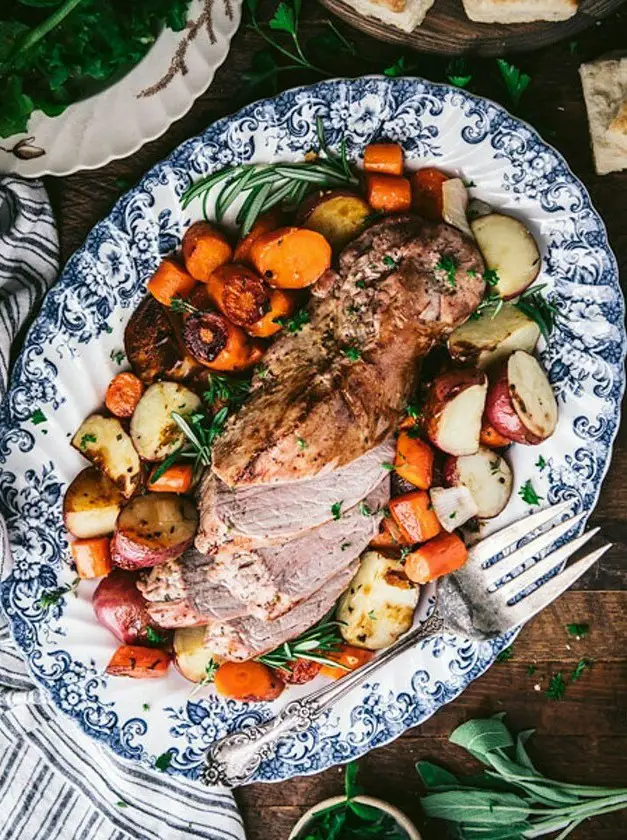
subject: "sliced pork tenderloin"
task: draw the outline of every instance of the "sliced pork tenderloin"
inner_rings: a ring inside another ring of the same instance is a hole
[[[322,472],[313,479],[281,485],[257,486],[233,491],[208,470],[203,479],[199,493],[199,507],[200,523],[195,542],[196,548],[203,553],[225,552],[231,544],[235,551],[249,551],[259,547],[280,543],[332,519],[335,505],[340,505],[344,511],[357,504],[385,481],[389,473],[384,466],[392,461],[394,456],[394,441],[388,441],[340,469]]]
[[[281,616],[271,621],[263,620],[250,616],[226,622],[213,622],[207,626],[204,639],[205,645],[217,655],[231,661],[245,661],[272,650],[299,635],[322,619],[333,607],[336,601],[349,585],[359,565],[357,560],[348,567],[325,583],[322,588]]]
[[[377,532],[383,509],[390,497],[390,483],[387,477],[366,499],[364,504],[359,504],[319,527],[310,529],[294,539],[277,546],[237,552],[230,551],[208,556],[192,551],[173,561],[155,567],[137,584],[148,602],[149,614],[163,627],[172,628],[229,619],[246,613],[262,619],[272,619],[291,609],[298,602],[308,597],[359,556]]]

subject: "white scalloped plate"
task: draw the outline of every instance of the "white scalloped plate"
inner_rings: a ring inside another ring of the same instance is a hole
[[[172,757],[169,772],[198,777],[208,745],[223,735],[267,719],[312,686],[290,688],[273,704],[244,704],[218,697],[211,685],[196,691],[173,668],[165,679],[146,681],[107,677],[104,670],[117,644],[112,634],[97,623],[90,602],[95,582],[81,582],[78,592],[46,610],[40,604],[41,593],[73,580],[62,514],[64,489],[86,462],[67,442],[85,416],[100,407],[107,383],[118,368],[111,359],[122,346],[125,323],[145,293],[146,282],[163,256],[179,248],[185,228],[202,213],[199,199],[183,212],[179,198],[192,182],[229,164],[300,159],[316,145],[315,117],[321,117],[332,149],[345,137],[350,159],[358,160],[366,144],[379,137],[403,142],[409,168],[434,165],[474,181],[473,195],[526,220],[541,245],[543,264],[540,282],[546,282],[562,313],[549,345],[541,343],[540,354],[559,401],[560,417],[555,435],[539,447],[513,446],[508,454],[517,488],[529,478],[546,505],[569,499],[575,510],[592,511],[608,466],[624,387],[624,305],[616,266],[603,225],[587,193],[560,156],[530,128],[493,103],[457,89],[417,79],[368,78],[325,82],[252,104],[181,145],[117,203],[108,217],[94,228],[83,247],[72,257],[28,334],[0,414],[0,508],[6,520],[14,558],[13,570],[0,588],[2,603],[16,640],[34,676],[56,706],[91,735],[124,758],[150,766],[167,750]],[[354,690],[332,711],[283,741],[276,755],[262,758],[254,779],[274,782],[344,763],[420,724],[482,674],[512,637],[479,644],[448,636],[427,640],[387,666],[373,680]],[[507,508],[490,526],[494,528],[524,516],[530,509],[515,492]],[[43,410],[47,422],[35,426],[29,418],[36,407]],[[547,463],[541,471],[536,465],[540,453]]]
[[[32,114],[27,132],[0,139],[0,171],[31,177],[47,175],[67,175],[77,171],[99,168],[109,162],[132,154],[147,142],[161,136],[174,121],[185,115],[195,101],[210,85],[216,72],[227,56],[231,40],[240,23],[242,0],[192,0],[189,13],[188,29],[178,33],[165,29],[144,59],[117,83],[94,96],[71,105],[58,117],[49,117],[39,111]],[[175,59],[183,48],[186,73],[175,69]]]

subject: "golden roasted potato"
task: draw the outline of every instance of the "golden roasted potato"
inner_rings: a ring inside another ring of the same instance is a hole
[[[63,506],[64,521],[69,532],[76,537],[83,539],[104,536],[113,532],[118,515],[125,498],[116,485],[102,472],[95,467],[89,467],[78,474],[70,484],[65,494]]]
[[[198,396],[180,383],[163,381],[152,384],[142,396],[131,419],[130,430],[133,443],[138,453],[147,461],[159,461],[164,459],[181,446],[186,437],[171,416],[173,411],[185,415],[198,410],[202,404]]]
[[[142,475],[140,459],[131,439],[117,418],[93,414],[82,423],[72,439],[71,445],[108,476],[125,498],[129,498],[139,486]]]
[[[344,191],[322,191],[307,199],[299,209],[298,217],[304,227],[315,231],[323,235],[335,251],[339,251],[347,244],[362,232],[367,223],[368,217],[372,214],[372,210],[366,201],[358,195]]]

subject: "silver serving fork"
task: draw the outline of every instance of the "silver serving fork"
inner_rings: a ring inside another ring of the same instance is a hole
[[[563,593],[609,549],[612,544],[605,544],[559,572],[562,565],[598,532],[598,527],[568,540],[532,564],[534,558],[573,531],[586,516],[586,512],[570,517],[536,536],[497,561],[486,565],[531,532],[542,528],[568,511],[572,502],[563,502],[524,518],[486,538],[470,548],[468,561],[460,571],[441,580],[438,585],[436,606],[427,619],[365,665],[340,679],[288,704],[276,717],[258,726],[252,726],[222,738],[209,749],[201,779],[206,784],[232,787],[249,781],[263,760],[272,757],[282,737],[307,730],[313,720],[325,712],[394,659],[426,638],[448,633],[479,641],[489,640],[525,623]]]

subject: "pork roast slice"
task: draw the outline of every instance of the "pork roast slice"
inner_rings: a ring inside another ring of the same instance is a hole
[[[341,253],[337,276],[328,275],[318,297],[313,295],[309,304],[310,321],[299,333],[281,335],[264,356],[264,377],[254,381],[251,396],[236,415],[231,418],[213,450],[213,470],[230,488],[299,480],[312,476],[331,465],[341,468],[391,436],[417,382],[420,361],[437,341],[442,340],[475,310],[484,293],[483,261],[476,244],[450,225],[431,223],[412,215],[389,217],[368,229]]]
[[[316,623],[328,613],[344,590],[348,587],[360,563],[355,561],[328,581],[315,593],[273,621],[263,620],[250,616],[227,622],[213,622],[207,626],[203,643],[217,655],[231,661],[244,661],[272,650],[287,641],[296,637]]]
[[[340,469],[322,472],[313,479],[281,485],[256,486],[233,491],[208,470],[205,474],[199,493],[200,524],[195,543],[198,550],[204,553],[225,552],[230,544],[236,551],[249,550],[284,541],[333,518],[334,505],[340,504],[343,510],[349,509],[365,498],[384,481],[389,472],[382,465],[392,461],[394,456],[394,441],[388,441]]]
[[[378,530],[383,508],[390,498],[390,483],[388,477],[365,499],[366,507],[357,505],[343,513],[339,519],[330,521],[278,546],[261,548],[251,552],[229,552],[206,556],[196,551],[188,552],[181,558],[156,566],[137,584],[149,603],[148,612],[163,627],[172,628],[207,623],[214,620],[226,620],[247,614],[263,619],[275,618],[309,596],[358,557]]]

